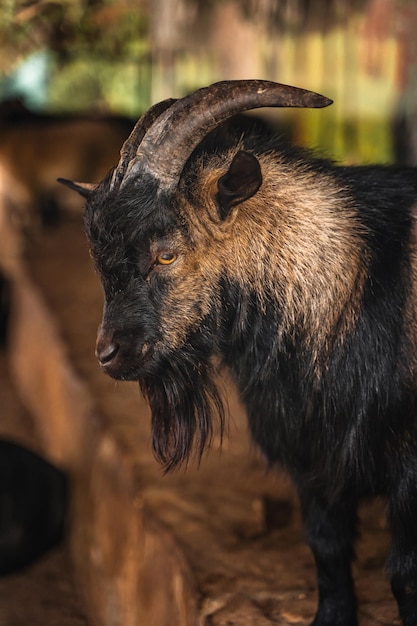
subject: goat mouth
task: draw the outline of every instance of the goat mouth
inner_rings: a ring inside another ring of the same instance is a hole
[[[155,368],[153,357],[153,351],[147,345],[145,349],[141,349],[140,354],[128,355],[118,354],[112,359],[106,362],[99,362],[100,367],[103,372],[115,380],[128,381],[137,381],[153,372]]]
[[[137,367],[126,368],[119,366],[115,366],[111,367],[106,365],[100,365],[102,371],[113,379],[123,381],[137,381],[140,377],[139,372]]]

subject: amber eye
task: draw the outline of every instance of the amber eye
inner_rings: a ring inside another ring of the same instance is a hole
[[[165,252],[158,255],[156,260],[158,264],[163,265],[169,265],[176,261],[177,257],[178,256],[174,253],[169,252]]]

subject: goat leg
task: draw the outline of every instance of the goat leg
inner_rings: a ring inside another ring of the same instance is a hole
[[[357,607],[351,568],[351,564],[353,557],[353,543],[355,538],[357,517],[356,512],[357,505],[356,501],[345,494],[334,501],[329,502],[319,493],[303,486],[299,491],[306,535],[316,563],[319,598],[318,610],[311,626],[357,626]]]
[[[398,604],[399,611],[404,626],[417,626],[417,488],[415,480],[416,470],[414,461],[414,467],[405,467],[406,462],[403,458],[403,469],[392,488],[388,502],[388,509],[389,519],[392,531],[392,541],[391,550],[387,565],[391,580],[391,587]]]

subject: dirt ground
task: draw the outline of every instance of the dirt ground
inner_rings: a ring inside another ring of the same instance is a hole
[[[0,626],[59,626],[87,626],[88,622],[83,613],[83,608],[72,583],[67,555],[64,548],[59,548],[51,552],[29,568],[19,573],[0,579]]]
[[[228,384],[230,411],[228,434],[219,453],[216,443],[198,468],[194,466],[164,477],[151,454],[149,412],[134,383],[116,384],[100,372],[93,354],[96,329],[100,319],[102,298],[98,280],[92,271],[80,221],[73,218],[42,237],[29,254],[28,262],[32,275],[41,288],[60,325],[70,358],[82,380],[87,384],[110,432],[124,445],[137,466],[140,487],[147,505],[174,536],[183,550],[194,577],[194,583],[201,599],[201,611],[205,626],[260,626],[294,624],[305,626],[311,621],[316,605],[315,575],[312,559],[303,539],[296,498],[286,478],[279,472],[266,472],[263,463],[248,441],[244,413]],[[389,538],[385,526],[382,502],[366,504],[361,512],[361,532],[354,571],[357,585],[361,626],[387,626],[397,623],[397,613],[383,569]],[[52,597],[56,601],[55,591],[49,592],[52,577],[63,593],[61,604],[67,612],[59,622],[44,618],[43,623],[65,625],[86,623],[68,587],[67,566],[59,551],[44,562],[45,572],[36,582],[23,578],[39,600],[37,611],[47,610],[40,598]],[[10,586],[14,581],[0,581],[0,624],[21,624],[25,622],[2,620],[3,600],[16,593],[16,607],[24,596],[17,583],[14,592]],[[59,576],[50,575],[55,566],[61,571]]]

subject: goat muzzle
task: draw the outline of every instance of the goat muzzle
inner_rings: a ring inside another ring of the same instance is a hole
[[[101,366],[105,368],[106,366],[111,364],[114,360],[119,352],[120,346],[114,339],[110,338],[105,335],[99,335],[97,339],[96,346],[95,354]]]

